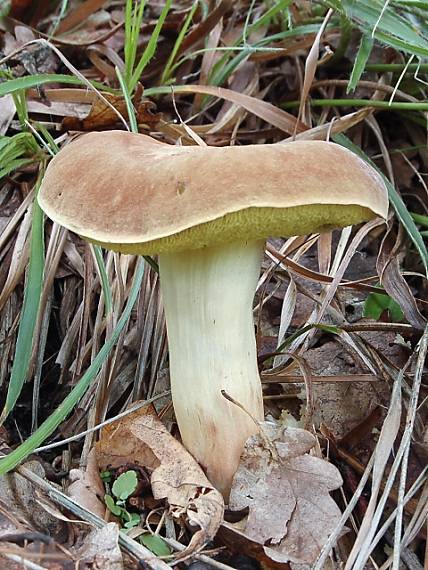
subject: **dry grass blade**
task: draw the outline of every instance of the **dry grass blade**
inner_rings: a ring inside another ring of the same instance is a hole
[[[90,15],[94,13],[102,7],[104,3],[103,0],[86,0],[83,4],[71,11],[62,21],[59,25],[56,30],[56,35],[60,35],[76,27],[87,19]]]
[[[191,46],[208,36],[218,23],[219,21],[231,7],[233,3],[232,0],[221,0],[208,15],[206,18],[191,31],[187,35],[184,39],[177,53],[177,56],[188,50]]]
[[[19,227],[18,235],[17,235],[12,254],[12,256],[6,281],[0,294],[0,310],[3,308],[7,300],[15,288],[21,281],[27,264],[29,253],[29,238],[31,227],[32,206],[29,205],[26,213]]]
[[[386,435],[383,448],[380,447],[381,437],[375,450],[381,451],[377,465],[377,469],[374,469],[373,476],[372,494],[368,508],[355,543],[347,562],[346,570],[362,570],[376,543],[375,536],[377,528],[383,514],[385,505],[400,466],[402,470],[401,483],[399,489],[396,529],[399,525],[401,536],[402,513],[404,502],[405,484],[407,469],[407,460],[417,409],[422,374],[428,346],[428,327],[427,327],[419,345],[414,384],[412,388],[411,397],[407,413],[406,426],[393,463],[387,478],[384,491],[377,505],[376,504],[387,459],[393,448],[393,444],[398,432],[401,413],[401,384],[405,367],[398,376],[395,383],[388,416],[395,418],[391,429],[391,433]],[[397,539],[396,549],[394,555],[396,565],[398,561],[400,541]]]
[[[313,44],[306,59],[305,68],[305,74],[299,106],[298,119],[302,120],[304,109],[311,86],[314,79],[318,62],[320,41],[328,22],[333,14],[333,10],[331,8],[327,13],[321,26],[318,31]]]
[[[400,306],[408,322],[418,329],[423,330],[426,325],[426,320],[420,312],[410,288],[404,279],[400,270],[399,261],[399,252],[400,246],[399,239],[395,244],[390,232],[388,232],[382,242],[377,261],[377,268],[381,283],[386,291]]]
[[[203,94],[213,96],[230,101],[239,105],[268,123],[291,135],[296,129],[298,133],[306,129],[306,126],[298,121],[294,116],[269,103],[244,94],[238,93],[226,88],[200,85],[179,85],[174,87],[174,93]],[[146,89],[146,95],[170,92],[170,88],[163,88]]]

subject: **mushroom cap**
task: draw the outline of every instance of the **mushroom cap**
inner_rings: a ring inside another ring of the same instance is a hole
[[[387,189],[377,172],[353,153],[336,144],[322,141],[297,141],[292,143],[222,147],[176,146],[159,142],[147,136],[120,131],[88,133],[65,146],[49,163],[39,194],[40,206],[51,219],[91,241],[112,249],[128,253],[149,254],[198,248],[243,239],[258,239],[274,235],[287,236],[323,231],[369,220],[376,216],[386,217],[388,206]]]

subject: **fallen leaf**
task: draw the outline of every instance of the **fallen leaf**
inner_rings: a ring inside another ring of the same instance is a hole
[[[77,117],[65,117],[62,122],[62,127],[67,130],[90,131],[113,126],[119,122],[118,114],[101,99],[97,98],[93,103],[90,111],[86,118],[81,119]],[[151,101],[141,99],[142,91],[141,88],[134,96],[133,101],[137,123],[147,125],[153,130],[161,117],[161,113],[154,113],[155,104]],[[103,93],[103,95],[117,110],[121,116],[128,117],[126,103],[123,97],[114,95],[109,93]]]
[[[306,430],[288,427],[272,422],[263,422],[262,427],[263,433],[252,436],[247,442],[232,487],[229,506],[231,510],[241,510],[248,506],[249,512],[244,531],[250,539],[263,545],[265,553],[273,560],[280,563],[310,564],[315,561],[321,549],[339,520],[341,513],[328,492],[341,486],[342,480],[338,470],[326,461],[307,454],[316,443],[315,437]]]
[[[121,551],[118,544],[119,534],[119,526],[115,523],[108,523],[102,528],[93,530],[85,536],[83,545],[77,549],[76,554],[79,561],[83,561],[90,567],[95,569],[112,570],[123,570],[123,563]]]
[[[101,438],[97,445],[98,466],[102,469],[113,468],[129,464],[136,464],[151,471],[151,482],[154,499],[167,499],[171,514],[176,518],[185,517],[190,525],[199,529],[193,536],[186,550],[181,553],[180,557],[184,557],[200,549],[214,537],[223,519],[224,504],[222,496],[211,484],[196,461],[168,431],[158,418],[152,408],[139,410],[107,426],[103,429]]]
[[[243,532],[239,528],[240,523],[237,525],[226,522],[223,522],[218,532],[216,540],[218,539],[220,545],[224,545],[235,554],[248,556],[257,560],[263,569],[268,568],[289,570],[289,564],[278,562],[273,560],[265,553],[263,545],[258,542],[251,539]]]
[[[91,450],[88,456],[87,466],[85,471],[78,469],[71,469],[69,476],[72,482],[69,486],[67,491],[69,496],[79,504],[91,512],[97,515],[101,518],[104,518],[106,508],[102,499],[105,493],[105,490],[99,474],[95,450]]]
[[[60,542],[64,541],[67,534],[66,524],[51,514],[45,507],[50,501],[45,497],[43,497],[44,504],[40,503],[38,493],[34,491],[32,483],[18,473],[12,472],[0,477],[0,496],[4,512],[8,513],[12,521],[18,521],[25,526],[49,535]],[[24,463],[25,468],[31,471],[40,477],[45,478],[46,474],[41,464],[35,460],[31,460]],[[51,508],[55,508],[53,504]]]

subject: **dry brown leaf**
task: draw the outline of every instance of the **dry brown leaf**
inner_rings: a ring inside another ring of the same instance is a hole
[[[249,538],[263,545],[265,553],[276,562],[305,563],[309,564],[315,561],[322,547],[342,515],[328,492],[341,486],[342,480],[338,470],[326,461],[308,454],[317,441],[308,431],[265,421],[262,425],[264,437],[258,434],[249,438],[241,458],[241,462],[233,482],[229,507],[233,510],[241,510],[248,507],[249,512],[244,531]],[[276,454],[265,444],[266,436],[272,444]]]
[[[60,35],[76,27],[83,22],[87,20],[87,18],[93,14],[103,6],[105,0],[87,0],[76,8],[70,11],[67,15],[61,22],[56,31],[56,35]]]
[[[381,279],[381,283],[385,290],[399,305],[409,323],[417,329],[423,330],[427,324],[426,320],[419,310],[414,296],[409,286],[405,280],[400,269],[399,242],[399,237],[395,243],[395,240],[390,230],[386,235],[381,245],[377,261],[377,270]]]
[[[224,545],[235,554],[248,556],[257,560],[261,565],[263,569],[279,569],[289,570],[290,567],[288,563],[277,562],[268,557],[265,552],[263,547],[260,543],[250,539],[246,534],[239,530],[240,523],[234,524],[223,522],[219,530],[217,537],[220,544]]]
[[[61,542],[65,539],[67,532],[66,525],[50,513],[45,507],[49,502],[47,498],[43,497],[44,504],[39,502],[38,494],[34,492],[34,488],[30,482],[20,474],[12,472],[0,477],[0,501],[2,505],[3,511],[8,513],[12,521],[18,521],[24,526],[48,534],[57,540]],[[30,460],[24,464],[25,468],[35,474],[42,478],[46,477],[45,471],[40,463],[34,460]]]
[[[119,528],[117,524],[112,522],[107,524],[102,528],[92,530],[89,534],[85,536],[83,544],[75,553],[80,561],[84,561],[90,567],[95,569],[112,570],[124,570],[122,555],[118,542],[119,536]]]
[[[152,408],[147,414],[139,410],[105,427],[97,446],[98,466],[105,470],[108,466],[117,467],[130,463],[139,465],[151,471],[151,485],[155,499],[167,499],[172,515],[176,517],[185,517],[192,527],[199,527],[186,550],[180,556],[187,556],[203,547],[205,543],[214,537],[223,519],[224,504],[222,496],[211,484],[196,461],[168,431],[155,414]]]
[[[118,123],[118,116],[111,107],[107,106],[105,102],[98,98],[93,103],[90,111],[87,117],[80,119],[76,117],[65,117],[62,122],[62,127],[67,130],[90,131],[113,126]],[[154,129],[161,117],[161,114],[153,112],[155,106],[153,102],[146,100],[141,100],[141,91],[135,95],[133,102],[137,123],[148,125]],[[108,93],[103,93],[104,97],[115,107],[120,114],[126,117],[127,113],[126,101],[122,97],[113,95]]]
[[[85,471],[78,469],[71,469],[69,476],[72,481],[68,488],[67,492],[70,497],[80,505],[101,518],[104,518],[106,508],[103,500],[105,490],[99,474],[95,450],[91,450],[88,456],[87,466]]]

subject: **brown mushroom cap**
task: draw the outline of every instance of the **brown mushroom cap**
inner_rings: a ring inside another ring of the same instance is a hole
[[[304,141],[292,143],[225,147],[174,146],[159,142],[147,136],[118,131],[86,134],[63,148],[48,166],[39,194],[40,205],[50,218],[71,230],[108,248],[129,253],[147,254],[198,248],[241,239],[258,239],[273,235],[288,236],[320,231],[366,221],[376,216],[386,217],[388,205],[386,188],[380,176],[367,164],[351,152],[336,144],[320,141]]]

